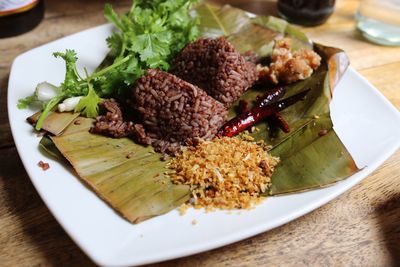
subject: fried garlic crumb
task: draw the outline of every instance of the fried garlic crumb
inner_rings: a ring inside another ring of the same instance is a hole
[[[185,203],[183,203],[178,209],[178,211],[180,215],[181,216],[185,215],[190,206],[191,205],[189,205]]]
[[[222,137],[209,141],[203,141],[195,147],[191,147],[184,150],[172,160],[169,166],[172,170],[170,174],[171,180],[177,184],[185,184],[190,186],[193,200],[190,204],[195,208],[205,208],[206,212],[217,208],[222,209],[248,209],[260,202],[260,195],[268,190],[271,184],[271,177],[275,167],[280,159],[270,156],[264,146],[260,146],[253,142],[244,141],[241,137],[237,138]]]

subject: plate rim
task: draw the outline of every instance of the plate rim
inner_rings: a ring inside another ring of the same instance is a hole
[[[62,41],[67,38],[77,35],[83,34],[98,29],[110,27],[110,24],[104,24],[75,33],[47,43],[27,51],[17,56],[14,60],[11,66],[7,91],[7,103],[8,117],[12,134],[16,148],[22,163],[31,181],[42,200],[48,208],[56,220],[75,243],[87,255],[98,265],[117,266],[127,266],[152,263],[191,255],[224,246],[256,235],[270,230],[285,224],[298,218],[326,204],[350,189],[367,177],[394,153],[395,153],[400,146],[400,137],[395,145],[386,150],[384,154],[379,156],[374,162],[357,173],[344,180],[352,179],[351,182],[315,202],[310,203],[305,207],[288,216],[284,219],[271,225],[266,225],[266,223],[260,223],[238,233],[227,235],[217,240],[213,240],[195,245],[189,249],[173,250],[159,253],[154,256],[143,257],[139,260],[134,262],[130,261],[116,261],[112,255],[108,257],[100,257],[89,248],[85,246],[79,237],[75,235],[69,227],[63,222],[63,216],[58,213],[51,202],[47,199],[45,190],[42,190],[32,177],[33,175],[27,166],[35,163],[29,162],[24,156],[23,148],[16,133],[17,131],[15,123],[11,120],[12,116],[13,108],[16,104],[16,99],[11,99],[12,95],[8,93],[12,81],[14,69],[26,55],[38,49],[53,43]],[[400,113],[386,97],[368,81],[354,69],[350,66],[347,70],[345,75],[355,75],[380,99],[391,112],[397,113],[398,118],[400,119]]]

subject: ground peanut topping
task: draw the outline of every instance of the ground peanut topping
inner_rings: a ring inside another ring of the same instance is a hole
[[[221,138],[217,138],[212,141],[206,141],[200,142],[197,146],[186,148],[169,163],[170,172],[169,173],[174,183],[189,185],[191,190],[193,199],[192,203],[194,207],[210,209],[218,208],[225,209],[243,208],[248,209],[260,201],[260,194],[266,191],[271,186],[271,177],[275,167],[279,160],[268,154],[265,148],[253,142],[249,142],[239,138],[232,138],[225,137]]]

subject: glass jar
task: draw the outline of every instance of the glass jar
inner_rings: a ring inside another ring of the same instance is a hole
[[[372,42],[384,45],[400,46],[400,0],[362,0],[360,3],[359,8],[356,14],[357,29],[361,32],[364,37]]]
[[[335,0],[278,0],[277,6],[279,15],[286,20],[292,23],[298,24],[306,26],[313,26],[321,24],[325,22],[330,16],[334,10]]]
[[[44,15],[44,0],[0,0],[0,38],[12,37],[29,31],[36,27],[42,20]]]

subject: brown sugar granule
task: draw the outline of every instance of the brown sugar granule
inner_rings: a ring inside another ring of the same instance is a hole
[[[290,38],[283,38],[275,42],[271,57],[271,62],[269,66],[258,66],[259,83],[268,82],[275,84],[282,82],[289,84],[299,80],[303,80],[311,76],[314,70],[315,70],[320,66],[321,58],[318,54],[311,50],[307,49],[301,49],[293,52],[291,51],[292,41]]]
[[[50,168],[49,164],[42,161],[39,161],[38,164],[39,167],[42,168],[43,171],[45,171],[49,169]]]
[[[175,183],[189,185],[192,193],[192,205],[196,208],[204,207],[208,211],[216,208],[225,209],[230,209],[241,208],[248,209],[260,202],[260,194],[267,191],[271,184],[271,176],[279,160],[269,155],[265,148],[260,146],[253,142],[246,141],[240,138],[234,138],[225,137],[207,141],[200,142],[197,146],[184,149],[169,164],[171,180]]]

